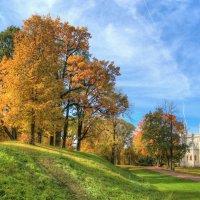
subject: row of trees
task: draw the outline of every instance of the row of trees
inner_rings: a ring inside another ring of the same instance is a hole
[[[35,15],[24,21],[24,25],[21,29],[11,26],[0,34],[0,57],[1,61],[0,66],[0,107],[1,129],[11,138],[18,134],[24,133],[30,135],[29,140],[30,144],[34,144],[37,136],[39,143],[46,132],[59,138],[62,131],[62,147],[65,148],[69,137],[70,126],[75,126],[75,138],[77,145],[77,150],[80,150],[82,141],[90,135],[94,129],[96,122],[100,119],[104,121],[109,121],[112,125],[112,131],[113,141],[112,146],[112,155],[113,163],[116,163],[117,157],[116,131],[118,124],[118,119],[129,107],[127,96],[116,90],[115,85],[116,77],[120,75],[120,69],[111,62],[96,59],[91,57],[89,53],[89,40],[91,36],[86,27],[75,27],[66,22],[61,22],[59,18],[53,19],[49,16],[41,16]]]
[[[176,109],[173,103],[166,103],[162,106],[157,107],[155,111],[147,113],[142,121],[139,123],[134,140],[134,147],[135,151],[141,155],[141,156],[146,157],[148,161],[152,162],[154,160],[157,164],[159,166],[166,164],[169,169],[173,170],[175,164],[180,162],[180,161],[185,154],[187,150],[187,145],[181,141],[184,137],[185,129],[184,125],[182,121],[177,119],[176,114]]]
[[[131,124],[127,122],[122,119],[116,119],[114,126],[114,133],[113,130],[113,121],[111,120],[105,120],[99,119],[95,124],[94,128],[92,131],[92,137],[90,137],[86,138],[83,142],[83,151],[98,154],[103,156],[114,163],[115,164],[132,164],[131,162],[133,158],[132,157],[131,158],[133,149],[132,147],[132,143],[134,126]]]

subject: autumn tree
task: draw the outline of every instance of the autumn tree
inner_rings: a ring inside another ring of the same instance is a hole
[[[164,158],[164,151],[166,150],[165,145],[166,147],[165,139],[165,135],[163,129],[164,129],[163,118],[163,113],[162,109],[158,108],[157,108],[155,112],[149,112],[149,113],[145,115],[144,120],[142,127],[142,135],[143,143],[147,145],[145,146],[148,153],[154,157],[158,165],[161,165],[162,161]]]
[[[4,65],[8,59],[7,56],[4,56],[4,57],[0,63],[0,96],[1,94],[0,103],[0,120],[1,134],[5,134],[6,135],[12,140],[16,139],[15,138],[13,135],[13,131],[16,131],[16,128],[10,127],[9,126],[5,121],[4,116],[5,118],[5,112],[7,112],[8,108],[9,107],[5,106],[7,104],[4,97],[5,97],[5,93],[4,86],[5,88],[4,79],[7,74],[8,74],[8,70],[4,67]]]
[[[176,114],[176,106],[172,103],[174,102],[168,102],[166,101],[162,107],[164,112],[164,119],[163,119],[165,124],[164,131],[167,137],[166,143],[167,143],[166,157],[167,161],[168,169],[169,167],[171,171],[172,170],[174,169],[174,163],[179,162],[181,158],[185,155],[187,149],[187,145],[182,143],[181,142],[181,138],[184,133],[185,129],[183,122],[178,120]]]
[[[89,45],[89,38],[91,38],[91,36],[86,27],[75,27],[66,22],[62,23],[60,21],[59,26],[59,33],[57,37],[58,44],[60,45],[61,57],[61,65],[59,73],[59,78],[64,81],[65,89],[60,96],[62,100],[63,103],[65,119],[63,127],[63,142],[62,147],[65,148],[66,144],[66,139],[68,135],[69,115],[71,107],[72,109],[73,103],[71,102],[71,98],[69,94],[75,90],[79,89],[79,87],[75,88],[71,86],[72,82],[72,78],[78,74],[74,71],[72,72],[73,69],[68,69],[70,68],[72,64],[72,60],[75,58],[79,59],[81,57],[72,57],[75,56],[81,56],[85,58],[85,59],[89,57],[89,51],[88,53]]]
[[[125,163],[126,156],[129,156],[128,157],[129,162],[131,162],[130,160],[132,145],[132,136],[134,129],[134,125],[130,123],[129,123],[123,119],[117,119],[116,124],[117,124],[115,128],[116,129],[115,132],[116,136],[115,137],[115,141],[112,142],[114,142],[116,146],[115,146],[117,153],[116,151],[117,157],[116,155],[117,160],[116,161],[115,160],[116,164],[121,164],[123,159],[123,163]],[[125,154],[126,151],[126,155]],[[114,137],[113,138],[114,140]]]
[[[133,143],[133,148],[136,154],[140,155],[141,156],[149,156],[149,152],[147,151],[145,141],[142,139],[143,133],[142,127],[144,122],[142,121],[138,123],[137,128],[137,130],[136,128],[134,132]]]
[[[81,141],[87,136],[89,129],[90,129],[96,116],[100,115],[103,111],[102,110],[106,108],[106,101],[103,100],[107,97],[109,91],[114,87],[115,83],[115,77],[119,75],[119,68],[114,66],[114,63],[110,63],[105,61],[101,61],[94,59],[91,61],[86,61],[83,56],[71,56],[68,61],[68,69],[70,77],[69,84],[70,82],[70,91],[66,96],[74,107],[75,109],[74,116],[77,120],[77,150],[80,150],[81,146]]]
[[[182,122],[178,120],[176,116],[172,107],[167,107],[166,106],[165,111],[163,107],[158,107],[155,112],[149,112],[149,113],[145,115],[142,127],[142,138],[144,142],[146,145],[146,149],[156,160],[158,165],[162,165],[162,162],[166,162],[168,167],[172,170],[173,168],[174,163],[181,159],[184,154],[186,150],[186,145],[180,143],[181,135],[182,135],[184,131],[184,127]]]
[[[134,132],[133,142],[134,160],[134,164],[139,165],[153,165],[153,164],[155,157],[151,152],[146,149],[147,145],[145,141],[143,139],[143,132],[142,127],[144,122],[142,121],[138,123],[137,128]]]
[[[13,56],[14,50],[14,36],[17,31],[19,31],[19,28],[14,26],[9,26],[8,28],[0,33],[0,62],[1,62],[4,56],[7,58],[11,58]],[[16,139],[17,135],[16,135],[17,130],[14,128],[13,128],[9,130],[9,126],[8,128],[2,119],[2,117],[0,117],[1,119],[1,127],[2,131],[6,133],[8,135],[10,139]],[[2,68],[0,63],[0,92],[1,94],[2,92],[2,87],[3,85],[2,78],[4,75],[5,71]],[[2,103],[1,101],[0,103]]]
[[[109,120],[111,121],[112,125],[113,136],[112,155],[112,162],[113,164],[117,164],[118,163],[117,156],[117,120],[119,117],[119,116],[123,115],[128,108],[129,108],[129,104],[127,96],[122,94],[121,92],[116,91],[116,90],[114,87],[110,92],[109,90],[109,95],[105,98],[104,99],[106,107],[105,108],[105,112]]]
[[[13,126],[18,127],[24,131],[30,132],[30,144],[34,144],[35,138],[35,132],[40,128],[42,129],[48,126],[50,121],[54,123],[54,124],[62,118],[61,108],[59,103],[60,99],[60,95],[63,89],[63,83],[57,78],[60,67],[59,57],[61,56],[58,51],[59,47],[56,41],[58,19],[52,20],[50,16],[44,17],[38,16],[36,15],[25,21],[21,30],[17,32],[14,43],[15,47],[13,58],[4,63],[3,66],[8,72],[3,78],[4,86],[3,84],[4,93],[3,97],[5,105],[4,119]]]
[[[86,137],[83,141],[82,145],[82,149],[84,152],[88,152],[97,154],[102,156],[106,158],[107,160],[112,161],[112,156],[113,138],[112,121],[100,117],[98,118],[97,118],[90,130],[88,134],[93,137]],[[132,139],[132,135],[134,128],[132,124],[127,122],[123,119],[117,119],[116,136],[117,156],[118,164],[127,162],[128,164],[130,161],[130,151],[129,153],[130,142]]]

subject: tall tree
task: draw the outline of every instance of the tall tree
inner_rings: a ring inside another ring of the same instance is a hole
[[[100,116],[94,121],[93,120],[93,125],[89,131],[89,133],[88,133],[90,137],[86,137],[83,141],[82,146],[82,150],[84,151],[98,154],[104,157],[110,161],[112,161],[112,156],[113,138],[112,121],[110,120],[105,119]],[[129,163],[130,159],[130,154],[129,150],[130,144],[130,140],[132,140],[132,133],[135,127],[131,124],[122,119],[117,119],[116,136],[117,156],[118,164],[123,163],[125,159],[127,159]]]
[[[157,165],[160,165],[161,164],[164,157],[164,153],[166,149],[166,144],[165,140],[166,140],[165,136],[164,127],[164,123],[163,118],[164,114],[162,109],[161,108],[157,108],[155,112],[149,112],[149,113],[145,115],[144,120],[142,127],[142,143],[145,144],[147,152],[154,157],[157,163]]]
[[[19,28],[14,26],[10,26],[5,30],[0,33],[0,64],[4,56],[8,58],[10,58],[13,56],[14,50],[14,36],[17,31],[19,31]],[[7,127],[5,123],[2,119],[2,117],[0,117],[1,118],[1,122],[2,130],[8,135],[11,140],[16,138],[17,137],[16,132],[17,131],[16,128],[11,128],[9,131],[9,127]],[[2,85],[3,87],[2,76],[3,76],[5,72],[0,65],[0,93],[2,93]]]
[[[129,108],[129,104],[127,96],[122,94],[122,93],[117,91],[113,88],[110,92],[109,90],[109,95],[103,100],[106,101],[105,105],[106,105],[105,109],[105,113],[106,113],[109,120],[111,120],[112,124],[113,133],[113,137],[112,154],[112,162],[113,164],[117,164],[118,163],[117,154],[117,121],[118,117],[124,113]]]
[[[142,140],[143,133],[142,131],[143,121],[139,123],[138,122],[138,127],[134,132],[133,144],[133,148],[136,153],[137,154],[141,156],[141,155],[144,156],[148,156],[149,154],[146,149],[146,145],[144,141],[145,140]]]
[[[70,99],[69,94],[72,90],[73,91],[80,88],[78,87],[75,89],[71,87],[72,75],[73,77],[76,73],[75,71],[73,75],[72,69],[68,69],[71,64],[71,59],[73,59],[69,57],[77,55],[87,58],[89,57],[89,40],[91,36],[86,27],[75,27],[66,22],[62,23],[59,23],[59,33],[57,38],[58,44],[59,42],[61,53],[62,51],[61,62],[61,66],[59,74],[59,78],[63,80],[65,85],[65,89],[61,95],[61,97],[63,104],[65,116],[65,119],[63,129],[63,142],[62,147],[65,148],[66,146],[66,139],[68,135],[69,116],[70,110],[73,104]]]
[[[160,164],[164,161],[167,162],[167,165],[169,169],[173,170],[173,167],[174,163],[181,159],[184,154],[185,153],[187,148],[185,144],[180,143],[181,137],[181,136],[184,132],[184,127],[182,122],[178,120],[175,114],[175,108],[173,104],[165,104],[165,106],[163,107],[158,107],[155,112],[151,112],[145,115],[144,121],[142,127],[142,138],[145,144],[146,144],[146,148],[149,153],[154,156],[157,161],[158,164]]]
[[[176,114],[176,106],[171,102],[165,102],[163,106],[164,116],[164,122],[165,124],[164,131],[167,136],[167,140],[166,140],[168,148],[166,151],[166,156],[168,167],[169,168],[172,170],[174,169],[174,163],[178,161],[179,162],[180,160],[186,152],[187,148],[187,145],[181,143],[181,137],[184,133],[185,129],[184,124],[180,121],[178,121]]]
[[[80,150],[81,146],[81,141],[86,137],[89,130],[93,122],[95,115],[99,115],[103,109],[107,106],[104,100],[108,94],[108,91],[112,90],[115,84],[115,77],[119,75],[119,68],[113,65],[115,64],[104,61],[100,61],[94,58],[93,61],[85,61],[85,58],[82,56],[71,56],[68,60],[69,64],[68,67],[70,78],[70,92],[68,92],[67,97],[70,101],[76,110],[75,115],[77,119],[77,150]]]
[[[124,150],[130,148],[131,146],[132,136],[134,129],[134,125],[125,121],[126,120],[121,119],[117,119],[116,134],[115,138],[116,150],[117,151],[116,154],[117,154],[116,156],[117,160],[116,161],[115,160],[116,164],[121,164],[120,162],[122,161],[122,157],[124,157]]]
[[[46,127],[46,126],[50,120],[55,123],[55,118],[62,119],[62,114],[60,104],[60,95],[63,89],[63,82],[58,79],[57,75],[60,68],[60,64],[59,60],[60,56],[58,49],[59,47],[56,42],[57,26],[58,20],[52,20],[50,16],[44,17],[36,15],[25,21],[22,29],[16,34],[15,43],[15,50],[13,55],[13,59],[9,59],[4,65],[8,72],[3,78],[4,86],[3,84],[4,91],[5,107],[8,108],[4,114],[4,118],[7,122],[19,127],[25,131],[30,131],[30,143],[34,145],[36,129]]]

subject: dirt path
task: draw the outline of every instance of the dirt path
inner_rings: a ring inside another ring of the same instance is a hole
[[[163,168],[155,167],[144,167],[144,169],[145,169],[157,172],[168,175],[179,178],[184,179],[191,180],[195,181],[200,182],[200,176],[196,176],[182,173],[178,173],[162,169]]]

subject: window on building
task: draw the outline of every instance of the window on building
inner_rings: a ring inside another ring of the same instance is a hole
[[[187,162],[188,160],[188,155],[187,157]]]
[[[192,154],[190,157],[190,160],[192,160]]]
[[[194,157],[195,162],[197,159],[196,154]]]

